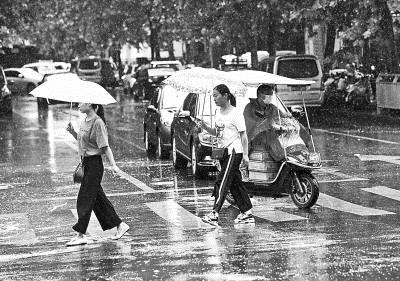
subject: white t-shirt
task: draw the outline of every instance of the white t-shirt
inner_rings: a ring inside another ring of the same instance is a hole
[[[243,153],[243,149],[241,140],[239,132],[246,132],[245,120],[242,112],[235,107],[233,107],[229,112],[225,113],[221,113],[220,110],[217,110],[216,115],[215,127],[217,131],[218,147],[228,147],[228,153],[231,154],[234,148],[236,153]]]

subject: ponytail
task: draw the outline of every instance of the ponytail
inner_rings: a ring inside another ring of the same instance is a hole
[[[103,106],[99,104],[93,104],[91,105],[92,107],[95,111],[98,116],[102,119],[105,124],[106,122],[105,117],[104,110]]]
[[[231,93],[228,87],[224,84],[220,84],[215,87],[214,86],[214,90],[217,90],[220,94],[225,95],[226,95],[229,101],[232,106],[236,107],[236,100],[235,96]]]

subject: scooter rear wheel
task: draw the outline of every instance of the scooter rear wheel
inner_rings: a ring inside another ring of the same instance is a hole
[[[290,189],[290,195],[293,201],[298,208],[302,209],[306,209],[310,208],[317,202],[319,195],[319,185],[317,181],[312,174],[306,173],[299,173],[298,176],[300,184],[302,185],[305,191],[303,194],[300,190],[294,186],[295,184],[294,179],[292,179],[292,185],[293,185]]]

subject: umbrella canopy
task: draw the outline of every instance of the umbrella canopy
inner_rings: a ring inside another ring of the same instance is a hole
[[[245,96],[247,90],[244,84],[239,80],[230,76],[227,72],[220,71],[212,68],[206,68],[197,67],[193,68],[179,71],[173,74],[164,81],[164,83],[168,84],[179,90],[187,92],[196,93],[206,93],[211,94],[214,87],[219,84],[223,84],[227,85],[233,95],[238,96]]]
[[[246,85],[258,85],[263,84],[284,85],[309,85],[315,83],[314,81],[302,80],[289,78],[282,76],[261,71],[251,70],[241,70],[237,71],[233,71],[228,73],[231,79],[235,79],[239,80]]]
[[[106,104],[116,103],[116,101],[103,87],[93,82],[85,81],[74,78],[69,79],[54,79],[47,81],[40,85],[29,93],[36,97],[43,98],[67,102],[87,103],[107,105]]]

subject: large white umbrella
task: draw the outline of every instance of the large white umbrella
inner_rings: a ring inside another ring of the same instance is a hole
[[[244,96],[247,90],[244,84],[240,80],[233,78],[226,72],[221,71],[211,68],[206,68],[197,67],[189,69],[183,70],[176,72],[166,79],[164,83],[168,84],[179,90],[187,92],[197,93],[204,94],[211,94],[214,87],[220,84],[225,84],[235,96]]]
[[[105,105],[108,104],[115,103],[116,101],[103,87],[96,83],[82,80],[78,79],[54,79],[45,82],[34,89],[29,93],[36,97],[50,99],[68,102],[99,104]]]
[[[306,80],[294,79],[274,74],[268,73],[263,71],[249,70],[240,70],[236,71],[232,71],[227,73],[227,74],[231,79],[240,81],[246,85],[258,85],[262,84],[283,85],[310,85],[316,82],[311,80]]]
[[[100,104],[105,105],[117,102],[103,87],[96,83],[75,78],[72,75],[71,77],[62,79],[61,77],[57,77],[57,79],[50,79],[37,87],[29,93],[35,97],[62,101],[71,103],[70,108],[70,121],[71,119],[72,103],[81,103]]]

